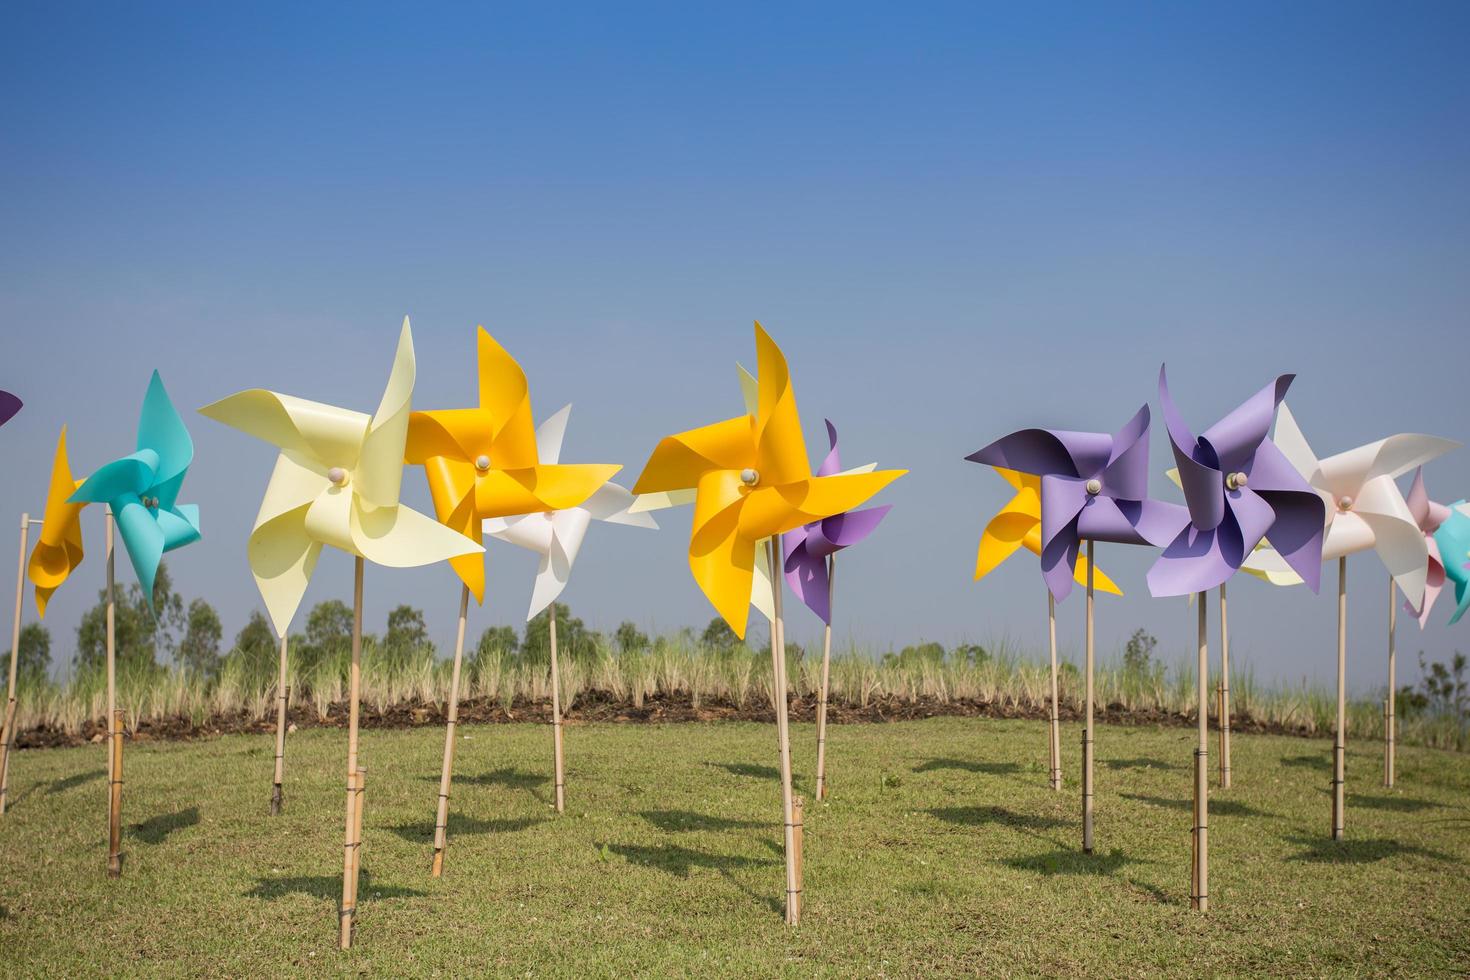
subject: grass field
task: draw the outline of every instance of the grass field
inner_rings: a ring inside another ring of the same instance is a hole
[[[105,762],[101,746],[21,752],[13,762],[11,811],[0,820],[0,971],[12,976],[357,974],[410,975],[935,975],[1443,974],[1470,971],[1470,757],[1405,746],[1397,789],[1381,788],[1379,744],[1349,745],[1348,841],[1328,841],[1328,741],[1240,734],[1234,743],[1235,789],[1212,793],[1211,914],[1188,911],[1191,730],[1103,727],[1098,734],[1097,855],[1079,854],[1076,726],[1064,730],[1068,787],[1060,795],[1046,788],[1044,723],[950,719],[834,727],[830,747],[831,802],[812,803],[813,727],[793,726],[798,790],[808,795],[804,923],[795,931],[783,926],[774,726],[750,723],[570,726],[568,812],[559,818],[550,807],[550,733],[544,725],[467,726],[462,732],[446,876],[427,875],[442,729],[366,731],[361,752],[369,771],[358,942],[349,954],[335,949],[341,857],[344,733],[312,729],[290,738],[286,814],[267,817],[272,748],[267,735],[128,746],[124,877],[105,878]]]

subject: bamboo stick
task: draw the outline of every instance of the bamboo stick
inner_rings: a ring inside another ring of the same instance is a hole
[[[115,629],[115,573],[114,518],[109,505],[105,513],[106,605],[105,625],[107,692],[107,705],[106,724],[110,726],[116,710]],[[113,780],[114,755],[110,746],[107,754],[109,783]],[[112,819],[113,795],[110,790],[108,803],[109,825]]]
[[[1229,640],[1226,584],[1222,582],[1219,588],[1220,618],[1221,670],[1218,714],[1220,731],[1219,736],[1219,784],[1222,789],[1231,789],[1231,725]]]
[[[447,824],[451,785],[465,632],[470,591],[466,584],[462,589],[459,612],[449,700],[445,742],[437,804],[434,837],[434,850],[431,868],[431,876],[439,878],[442,874],[445,850],[447,846]]]
[[[1059,714],[1059,692],[1056,632],[1055,597],[1047,587],[1048,607],[1048,626],[1050,650],[1050,688],[1051,694],[1049,728],[1050,772],[1050,784],[1053,790],[1060,791],[1063,787]]]
[[[1333,754],[1332,807],[1332,839],[1340,840],[1344,837],[1345,821],[1345,800],[1344,795],[1345,773],[1346,683],[1346,556],[1339,557],[1338,580],[1338,600],[1337,703],[1336,726]]]
[[[8,772],[12,745],[15,736],[14,729],[17,701],[18,657],[21,619],[23,606],[25,562],[30,522],[29,514],[21,514],[20,539],[11,647],[8,676],[7,697],[3,726],[0,730],[0,815],[5,814],[8,804]]]
[[[788,925],[799,925],[801,890],[797,871],[792,806],[793,798],[791,769],[782,601],[783,596],[779,536],[768,539],[769,566],[772,570],[773,612],[771,635],[773,670],[773,704],[776,714],[782,793],[782,805],[784,832],[786,886],[785,920]]]
[[[825,773],[827,715],[829,692],[832,627],[830,621],[834,593],[835,575],[835,554],[826,558],[829,581],[828,586],[828,609],[829,621],[824,625],[823,656],[817,718],[817,744],[816,795],[819,802],[827,798],[828,791]]]
[[[1384,786],[1390,788],[1394,787],[1395,779],[1396,759],[1395,682],[1397,597],[1395,582],[1390,574],[1389,580],[1388,647],[1388,678],[1384,725],[1385,753]]]
[[[363,844],[362,828],[365,808],[365,792],[366,768],[359,765],[354,782],[355,801],[353,807],[353,838],[351,884],[351,903],[354,909],[353,932],[356,927],[356,913],[361,871]]]
[[[1195,867],[1193,878],[1192,908],[1201,912],[1208,912],[1208,709],[1209,698],[1207,634],[1207,593],[1198,593],[1198,672],[1197,689],[1198,711],[1198,746],[1195,753],[1194,811],[1195,815],[1194,842]]]
[[[270,811],[272,815],[279,815],[283,807],[283,790],[285,746],[290,689],[287,685],[288,663],[288,636],[284,633],[280,636],[277,696],[277,715],[273,785]]]
[[[1087,572],[1086,579],[1085,674],[1085,718],[1082,736],[1083,774],[1083,853],[1093,854],[1094,837],[1093,814],[1094,779],[1093,761],[1094,687],[1094,592],[1095,542],[1088,539],[1086,553]]]
[[[559,693],[559,674],[556,623],[556,603],[552,602],[549,607],[550,670],[552,702],[552,717],[555,785],[554,790],[554,800],[556,812],[563,813],[565,809],[565,777],[563,747],[563,731]]]
[[[339,946],[344,950],[351,948],[356,910],[354,888],[355,851],[358,845],[355,837],[358,824],[355,812],[358,758],[359,706],[361,669],[361,645],[363,602],[364,559],[360,555],[355,559],[352,639],[349,681],[349,713],[344,846],[343,885],[342,903],[339,912]]]
[[[797,883],[797,916],[799,920],[801,899],[804,877],[803,850],[804,818],[804,799],[798,795],[793,801],[792,817]]]
[[[112,715],[110,746],[111,772],[109,783],[109,832],[108,877],[120,877],[122,868],[121,847],[121,813],[123,774],[123,711],[119,709]]]

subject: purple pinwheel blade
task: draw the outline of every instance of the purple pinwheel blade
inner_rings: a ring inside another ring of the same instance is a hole
[[[1200,442],[1208,446],[1214,454],[1223,472],[1240,471],[1249,464],[1258,448],[1267,437],[1277,409],[1295,376],[1287,374],[1280,376],[1201,434]]]
[[[22,407],[22,401],[15,395],[7,391],[0,390],[0,425],[3,425],[16,415]]]
[[[827,429],[829,441],[829,451],[817,471],[817,476],[831,476],[841,472],[840,455],[838,449],[837,431],[833,423],[829,420],[824,420]]]

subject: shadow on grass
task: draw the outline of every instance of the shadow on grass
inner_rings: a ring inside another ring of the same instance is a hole
[[[466,816],[458,816],[451,813],[448,819],[447,833],[450,837],[518,832],[547,821],[540,818],[501,818],[485,820]],[[434,836],[434,822],[430,820],[396,825],[387,829],[403,839],[415,843],[432,843]]]
[[[725,875],[735,869],[782,866],[782,861],[737,855],[721,855],[708,853],[678,846],[649,846],[608,844],[608,851],[623,858],[628,862],[686,878],[694,868],[715,870]]]
[[[653,810],[640,812],[639,816],[660,830],[667,832],[722,831],[774,827],[776,823],[727,818],[702,814],[686,810]]]
[[[1127,759],[1107,759],[1099,760],[1104,767],[1110,770],[1120,770],[1149,769],[1153,768],[1169,770],[1183,769],[1183,766],[1154,758],[1142,757]]]
[[[154,845],[161,844],[172,832],[196,825],[201,821],[198,807],[192,807],[173,813],[156,816],[129,827],[128,831],[131,836],[147,844]]]
[[[936,758],[925,761],[911,771],[918,773],[945,770],[953,770],[990,775],[1009,775],[1022,773],[1023,768],[1022,764],[1011,762],[979,762],[950,758]]]
[[[761,779],[778,779],[780,774],[776,767],[743,763],[707,763],[713,767],[722,769],[733,775]]]
[[[1031,831],[1055,829],[1072,825],[1072,821],[1058,818],[1019,813],[1000,806],[970,806],[932,809],[928,811],[934,817],[945,822],[969,826],[996,824],[1020,830]]]
[[[76,774],[53,781],[46,790],[46,795],[52,795],[63,792],[105,777],[107,772],[104,768]]]
[[[256,885],[244,893],[244,897],[268,900],[275,900],[295,893],[340,902],[342,890],[342,880],[339,876],[294,876],[257,879]],[[381,899],[427,897],[428,893],[418,889],[389,885],[375,885],[369,872],[365,869],[360,872],[359,887],[360,898]]]
[[[1246,817],[1271,817],[1276,815],[1234,800],[1212,798],[1209,801],[1209,815],[1216,815]],[[1192,811],[1193,805],[1192,799],[1175,799],[1146,795],[1121,793],[1121,798],[1182,811]]]
[[[1106,854],[1084,854],[1076,850],[1064,849],[1044,854],[1025,857],[1004,859],[1000,863],[1015,869],[1050,876],[1062,874],[1108,876],[1114,875],[1124,866],[1140,862],[1123,854],[1120,850],[1115,849]]]
[[[1328,756],[1315,754],[1282,758],[1281,765],[1293,768],[1307,768],[1330,773],[1332,766],[1331,760]]]
[[[1364,864],[1404,855],[1418,856],[1456,863],[1461,863],[1441,852],[1385,838],[1353,839],[1334,841],[1329,838],[1300,833],[1283,837],[1285,842],[1304,848],[1301,852],[1291,856],[1288,860],[1318,863]]]
[[[1346,800],[1347,806],[1395,812],[1414,813],[1430,809],[1443,808],[1444,804],[1438,802],[1407,797],[1389,796],[1373,796],[1357,794],[1348,794]]]

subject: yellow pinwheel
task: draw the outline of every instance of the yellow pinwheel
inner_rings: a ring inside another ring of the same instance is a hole
[[[857,507],[907,471],[893,470],[815,477],[811,471],[785,357],[759,323],[755,323],[758,395],[755,415],[744,415],[663,438],[655,449],[634,488],[634,494],[663,493],[692,489],[696,491],[689,555],[690,569],[702,591],[739,637],[744,637],[751,598],[756,548],[764,539]]]
[[[84,502],[70,503],[69,499],[83,482],[73,478],[67,454],[65,425],[63,426],[57,444],[39,539],[28,560],[27,576],[34,586],[38,613],[43,619],[51,596],[80,564],[84,556],[80,515],[85,506]]]
[[[371,415],[260,389],[243,391],[200,409],[200,413],[275,445],[281,450],[247,547],[254,576],[279,635],[286,632],[308,584],[323,545],[331,545],[360,558],[389,567],[415,567],[483,551],[481,544],[399,503],[405,446],[416,367],[409,321],[405,318],[388,384],[376,413]]]
[[[409,420],[404,460],[411,465],[423,465],[439,522],[476,542],[485,519],[560,510],[581,505],[622,468],[613,464],[552,464],[540,463],[527,379],[519,363],[481,326],[478,331],[479,407],[413,412]],[[484,566],[478,553],[451,559],[451,566],[480,603],[484,599]]]
[[[978,551],[975,580],[985,577],[1021,547],[1040,557],[1042,549],[1041,514],[1041,477],[1000,467],[992,468],[1018,492],[992,519],[983,530]],[[1094,568],[1095,588],[1111,594],[1122,595],[1121,589],[1103,572]],[[1074,565],[1074,579],[1080,584],[1086,584],[1086,561],[1080,555]]]

